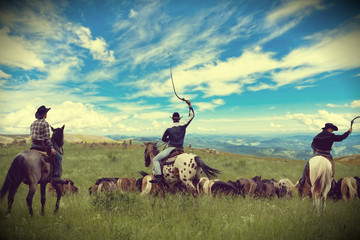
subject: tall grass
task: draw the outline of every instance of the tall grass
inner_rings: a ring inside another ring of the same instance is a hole
[[[100,177],[140,177],[138,171],[151,171],[144,167],[144,149],[136,144],[125,149],[119,146],[86,147],[74,144],[66,144],[63,162],[63,177],[72,179],[79,188],[79,194],[75,196],[68,196],[61,199],[60,209],[57,215],[52,214],[56,199],[47,193],[46,216],[41,216],[40,192],[38,188],[34,198],[34,218],[29,217],[25,199],[28,189],[23,183],[16,194],[11,217],[6,219],[7,199],[0,203],[0,239],[169,239],[359,239],[360,205],[359,199],[350,203],[328,200],[325,213],[320,216],[313,212],[312,203],[309,199],[302,200],[295,196],[291,199],[249,199],[226,197],[214,197],[200,195],[196,202],[190,195],[167,195],[165,200],[157,198],[153,207],[153,197],[141,197],[136,193],[111,193],[89,196],[88,189]],[[301,177],[304,161],[288,161],[283,159],[261,158],[225,153],[213,155],[194,150],[209,166],[221,170],[220,179],[226,181],[242,177],[247,178],[260,175],[264,178],[273,178],[278,179],[286,177],[295,182]],[[14,156],[23,149],[19,147],[0,148],[0,182],[4,179]],[[360,166],[336,163],[336,178],[359,175]]]

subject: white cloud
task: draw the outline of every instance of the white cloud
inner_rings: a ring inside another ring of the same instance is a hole
[[[104,128],[110,129],[112,127],[111,120],[106,116],[96,111],[94,106],[89,104],[75,103],[67,101],[59,105],[51,106],[51,109],[48,113],[47,121],[56,127],[65,124],[67,132],[80,132],[84,131],[88,132],[92,130],[94,131],[100,131]],[[31,124],[35,119],[35,113],[38,106],[34,107],[33,105],[26,105],[26,107],[13,113],[10,113],[0,120],[1,129],[6,132],[21,133],[27,133]]]
[[[134,18],[138,16],[138,14],[135,10],[131,9],[130,8],[129,17],[130,18]]]
[[[78,45],[89,50],[95,60],[98,60],[103,61],[109,63],[114,63],[115,61],[114,55],[114,51],[106,49],[108,48],[107,44],[105,40],[101,37],[96,37],[93,41],[93,38],[90,29],[82,26],[75,26],[77,27],[73,27],[73,32],[77,35],[78,39],[73,39]]]
[[[324,7],[322,4],[322,0],[292,0],[288,1],[284,1],[284,4],[279,6],[279,7],[271,11],[266,17],[267,22],[271,25],[276,24],[281,21],[285,21],[289,19],[290,18],[303,18],[305,14],[306,15],[313,9],[323,9]]]
[[[36,68],[42,68],[46,65],[44,63],[31,48],[31,45],[22,38],[15,36],[9,36],[10,30],[6,27],[1,29],[0,30],[0,50],[1,54],[0,59],[0,64],[7,65],[13,67],[18,67],[23,69],[28,70]]]
[[[215,99],[211,101],[213,102],[196,102],[195,106],[197,107],[197,111],[199,112],[203,112],[206,111],[211,110],[211,111],[220,106],[225,104],[225,101],[222,99]]]
[[[320,39],[317,43],[308,47],[301,47],[296,49],[291,52],[283,59],[284,63],[284,66],[293,67],[297,67],[310,66],[313,70],[309,69],[308,71],[313,71],[315,74],[317,70],[320,72],[332,71],[341,69],[346,70],[356,68],[360,66],[360,63],[358,55],[354,49],[357,49],[358,43],[360,40],[360,30],[356,29],[352,29],[347,32],[339,30],[334,33],[325,33],[312,38],[316,41]],[[305,70],[308,67],[304,67]]]
[[[271,129],[272,128],[280,128],[283,127],[279,124],[276,124],[272,122],[270,124]]]
[[[293,114],[287,113],[286,118],[290,120],[295,120],[299,122],[300,123],[304,124],[304,128],[306,128],[311,131],[315,131],[320,129],[325,126],[325,123],[332,123],[339,127],[339,131],[347,131],[350,125],[350,122],[352,119],[353,114],[347,114],[331,113],[325,110],[318,110],[318,112],[314,114],[309,114],[299,113]]]
[[[62,61],[55,65],[50,66],[47,70],[48,72],[48,77],[47,75],[46,81],[56,82],[60,82],[69,81],[69,79],[73,78],[75,74],[73,70],[80,70],[81,62],[78,58],[74,56],[75,57],[70,57],[65,60],[67,61]]]
[[[327,107],[334,108],[359,108],[360,106],[360,100],[355,100],[353,101],[349,104],[334,104],[330,103],[326,105]]]
[[[0,69],[0,79],[7,79],[11,77],[11,75],[4,72]]]
[[[351,108],[360,108],[360,100],[355,100],[351,103],[350,107],[351,105]]]
[[[300,86],[295,86],[296,89],[299,90],[299,91],[304,89],[307,88],[315,87],[315,85],[302,85]]]
[[[347,107],[350,105],[346,104],[342,105],[334,104],[330,104],[330,103],[326,105],[327,107],[334,108],[340,108]]]

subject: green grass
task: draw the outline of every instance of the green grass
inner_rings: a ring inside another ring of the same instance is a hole
[[[79,188],[79,195],[62,197],[58,215],[53,214],[55,198],[47,194],[45,216],[41,216],[40,192],[38,188],[33,201],[34,217],[29,216],[25,200],[28,190],[27,185],[21,184],[15,197],[11,218],[6,220],[7,198],[0,203],[0,239],[140,239],[289,239],[359,239],[360,205],[359,199],[350,203],[328,201],[325,213],[319,216],[313,212],[311,199],[300,200],[295,192],[293,199],[249,199],[226,197],[214,197],[200,195],[196,202],[190,195],[167,195],[165,200],[157,199],[154,206],[152,197],[141,197],[136,193],[111,193],[89,196],[88,189],[99,177],[141,177],[137,172],[142,170],[150,172],[150,168],[144,168],[144,148],[134,145],[125,149],[121,146],[86,147],[74,144],[66,144],[63,162],[63,177],[72,179]],[[299,179],[304,165],[304,161],[289,161],[282,159],[262,158],[225,153],[213,155],[194,150],[194,154],[199,154],[206,164],[222,171],[219,177],[222,181],[234,180],[241,178],[250,178],[258,174],[265,178],[273,178],[277,180],[286,177],[295,182]],[[23,147],[0,148],[0,182],[4,179],[11,163],[16,154],[23,150]],[[360,166],[336,163],[336,180],[342,177],[360,175]]]

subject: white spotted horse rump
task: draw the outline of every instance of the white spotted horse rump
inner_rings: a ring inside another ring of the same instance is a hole
[[[185,186],[191,182],[196,178],[200,178],[202,171],[200,167],[198,165],[195,159],[197,156],[193,154],[185,153],[179,155],[174,157],[175,158],[176,158],[175,162],[169,165],[164,165],[163,170],[163,174],[165,182],[170,184],[175,183],[179,181],[182,181],[185,185]]]

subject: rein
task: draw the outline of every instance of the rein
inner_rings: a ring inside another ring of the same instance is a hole
[[[169,52],[168,54],[170,58],[170,76],[172,81],[173,89],[175,96],[180,100],[185,101],[185,100],[184,98],[180,98],[177,93],[175,87],[173,78],[172,73],[172,57]]]

